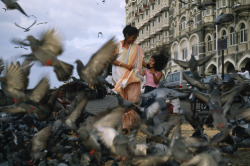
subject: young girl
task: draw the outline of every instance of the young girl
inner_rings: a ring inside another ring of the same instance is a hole
[[[149,64],[149,69],[144,70],[141,75],[144,76],[146,75],[146,82],[144,86],[145,88],[145,93],[149,92],[159,87],[159,83],[161,79],[163,74],[161,70],[166,66],[168,58],[162,53],[159,55],[155,55],[151,57]],[[149,106],[153,101],[154,103],[154,99],[147,99],[142,101],[141,107],[145,107]]]

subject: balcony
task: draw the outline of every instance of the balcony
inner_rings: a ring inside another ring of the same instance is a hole
[[[238,46],[239,50],[237,51],[242,52],[248,49],[248,43],[243,43],[239,44],[239,48]]]
[[[156,44],[154,43],[153,42],[150,46],[150,51],[156,51]]]
[[[162,41],[157,41],[156,43],[156,47],[161,47],[162,45]]]
[[[148,5],[144,3],[143,6],[144,9],[149,9],[149,5]]]
[[[169,37],[164,37],[163,40],[163,42],[161,43],[165,44],[169,44]]]

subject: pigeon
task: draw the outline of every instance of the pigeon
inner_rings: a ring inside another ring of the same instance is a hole
[[[182,0],[180,0],[178,1],[186,5],[187,3],[188,5],[188,3]]]
[[[23,100],[27,99],[26,95],[24,92],[26,89],[28,85],[28,76],[23,73],[23,70],[21,65],[20,64],[20,63],[15,64],[11,63],[6,68],[5,72],[5,76],[1,77],[0,76],[1,85],[2,89],[6,96],[8,96],[18,100]]]
[[[32,145],[32,148],[30,153],[31,157],[31,159],[30,163],[35,163],[37,159],[38,160],[39,160],[41,156],[41,151],[45,149],[46,149],[47,141],[48,140],[50,135],[51,135],[51,132],[52,126],[50,125],[46,127],[41,130],[36,134],[32,137],[31,141]]]
[[[49,22],[39,22],[41,23],[37,23],[37,25],[43,24],[47,24]]]
[[[55,29],[51,29],[42,34],[42,36],[40,40],[35,38],[34,36],[29,35],[26,40],[29,42],[28,44],[22,41],[14,40],[12,42],[16,43],[31,47],[32,53],[27,55],[21,55],[27,60],[38,61],[42,63],[43,65],[48,66],[53,66],[55,72],[59,81],[67,81],[70,77],[72,75],[73,69],[73,65],[71,65],[62,61],[57,58],[61,53],[62,55],[63,50],[60,36],[56,33]]]
[[[70,129],[76,131],[77,129],[76,125],[76,121],[79,117],[87,104],[87,100],[88,101],[86,96],[85,95],[83,90],[79,96],[80,99],[81,97],[80,101],[81,100],[79,104],[77,104],[77,105],[73,111],[67,118],[65,121],[66,126]]]
[[[101,37],[103,37],[103,36],[102,32],[98,32],[98,39],[100,34]]]
[[[26,28],[22,27],[16,23],[14,24],[18,27],[24,29],[24,32],[26,32],[30,31],[30,28],[34,25],[36,24],[36,19],[30,26]]]
[[[203,65],[211,59],[215,54],[211,54],[211,55],[205,57],[198,60],[197,61],[192,53],[190,60],[188,62],[175,59],[172,60],[179,65],[184,68],[190,68],[190,70],[192,73],[194,78],[200,80],[198,79],[202,79],[201,78],[197,70],[198,68],[198,66],[202,66]]]
[[[213,22],[210,27],[211,28],[215,26],[216,25],[220,25],[221,23],[230,22],[234,20],[234,15],[232,14],[225,14],[222,12]]]
[[[245,109],[242,113],[240,113],[239,117],[247,120],[250,120],[250,108]]]
[[[28,48],[21,46],[17,47],[13,47],[16,48],[22,48],[26,50],[28,50]]]
[[[202,11],[207,9],[208,6],[212,6],[216,5],[215,1],[213,0],[209,0],[199,3],[192,3],[192,6],[197,6],[198,9]]]
[[[5,7],[9,10],[12,10],[17,9],[18,10],[23,14],[28,17],[28,16],[17,2],[16,1],[18,0],[2,0],[2,2],[7,6]]]
[[[238,2],[231,7],[234,9],[242,5],[240,2]]]
[[[76,60],[77,66],[77,72],[80,78],[84,81],[85,81],[91,85],[95,85],[98,84],[98,78],[102,73],[108,66],[110,64],[115,60],[117,55],[115,55],[117,45],[114,41],[114,37],[107,42],[93,55],[92,56],[87,65],[85,67],[83,64],[80,60]]]

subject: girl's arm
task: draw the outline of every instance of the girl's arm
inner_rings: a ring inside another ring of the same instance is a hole
[[[158,84],[162,76],[162,72],[161,70],[157,76],[156,76],[154,72],[153,76],[154,82],[156,84]]]
[[[141,76],[145,76],[146,73],[144,69],[142,73],[140,73]]]

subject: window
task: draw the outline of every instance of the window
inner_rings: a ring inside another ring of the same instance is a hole
[[[241,41],[242,42],[246,42],[247,40],[247,31],[245,27],[245,25],[243,22],[240,27],[240,33],[241,37],[240,35]]]
[[[168,11],[163,12],[165,13],[165,17],[166,19],[168,15]]]
[[[230,28],[230,45],[234,45],[237,44],[236,41],[236,34],[234,28]]]
[[[185,7],[185,3],[180,3],[180,8],[184,8]]]
[[[193,45],[192,48],[192,53],[194,56],[198,56],[198,45]]]
[[[146,15],[148,15],[148,10],[146,10]]]
[[[154,27],[154,21],[152,21],[152,27]]]
[[[208,36],[208,51],[212,51],[212,41],[210,36]]]
[[[142,13],[141,18],[142,20],[144,18]]]
[[[222,32],[222,38],[226,38],[227,37],[226,32],[224,29]]]
[[[186,28],[186,18],[184,16],[181,20],[181,28],[180,29],[182,30]]]
[[[149,26],[146,26],[146,31],[150,30],[149,29]]]
[[[183,48],[185,49],[182,49],[182,59],[185,60],[187,59],[187,48]]]
[[[160,0],[158,0],[158,5],[160,5]]]
[[[168,31],[165,31],[165,37],[169,36],[168,35]]]
[[[158,23],[162,22],[161,21],[161,17],[159,15],[158,19]]]
[[[154,4],[152,4],[152,10],[154,10]]]
[[[147,40],[146,45],[149,46],[149,42]]]
[[[141,33],[142,35],[144,32],[142,28]]]
[[[178,59],[178,51],[175,51],[174,54],[174,59]]]
[[[226,7],[226,0],[221,0],[221,7]]]
[[[161,35],[158,35],[158,41],[161,41]]]
[[[137,21],[139,24],[139,17]]]
[[[216,33],[214,33],[214,50],[216,50]]]

